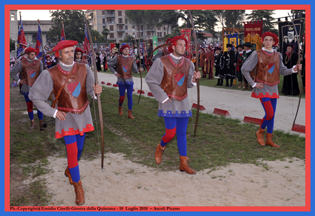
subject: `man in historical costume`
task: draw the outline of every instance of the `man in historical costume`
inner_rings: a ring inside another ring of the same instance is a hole
[[[27,105],[28,114],[30,119],[31,124],[30,129],[33,130],[35,126],[35,123],[33,111],[33,102],[29,98],[29,92],[37,78],[43,70],[43,63],[36,58],[37,52],[34,48],[30,47],[25,50],[26,55],[19,60],[17,60],[13,68],[10,69],[10,75],[13,80],[17,81],[17,84],[21,83],[21,93],[24,97]],[[47,125],[43,119],[43,114],[37,106],[37,115],[39,119],[40,130],[42,131]],[[19,77],[17,77],[17,73],[19,73]]]
[[[236,63],[234,63],[235,68],[236,66],[236,70],[238,81],[238,86],[239,84],[238,88],[241,88],[242,86],[242,78],[243,80],[242,76],[241,69],[243,63],[242,59],[244,47],[243,45],[238,45],[237,47],[238,51],[236,55]]]
[[[208,79],[213,79],[213,72],[214,58],[214,54],[211,47],[210,48],[210,44],[206,49],[207,53],[206,51],[206,68],[205,70],[207,75],[208,73]]]
[[[276,109],[277,101],[279,97],[278,88],[278,84],[280,81],[280,75],[289,75],[297,72],[297,68],[301,70],[302,66],[301,64],[293,66],[293,68],[288,69],[283,63],[281,54],[273,49],[273,45],[278,43],[278,36],[271,32],[267,32],[262,35],[262,40],[263,46],[262,50],[258,50],[253,52],[250,56],[243,64],[241,69],[244,76],[253,89],[252,93],[252,97],[260,99],[260,101],[265,111],[265,115],[260,126],[258,131],[256,133],[258,143],[262,146],[269,145],[276,148],[279,148],[279,145],[275,144],[272,139],[272,136],[274,124],[274,118]],[[252,80],[250,73],[255,67],[256,69],[255,81]],[[264,139],[264,133],[267,126],[267,138],[265,143]]]
[[[199,55],[200,59],[199,60],[200,66],[202,69],[202,74],[203,74],[202,78],[206,78],[206,69],[205,64],[207,56],[206,51],[201,47],[200,47],[199,51],[200,53],[200,57]]]
[[[222,60],[222,56],[221,47],[215,47],[214,52],[215,52],[214,55],[214,64],[216,72],[215,71],[215,76],[218,77],[218,81],[216,85],[218,86],[222,86],[223,84],[223,82],[224,76],[222,72],[224,72],[221,69],[220,63]]]
[[[75,201],[77,205],[81,205],[85,203],[84,194],[80,178],[80,174],[78,162],[80,158],[84,144],[85,137],[85,133],[94,130],[89,104],[88,93],[92,98],[96,99],[95,94],[101,94],[102,88],[99,84],[95,86],[93,73],[88,65],[81,63],[74,62],[74,47],[78,41],[62,40],[52,50],[59,53],[61,60],[58,65],[42,72],[34,84],[30,92],[30,97],[36,106],[41,108],[45,115],[56,118],[55,135],[55,139],[64,138],[67,154],[68,166],[65,171],[65,175],[69,178],[69,182],[74,186],[76,197]],[[52,91],[56,97],[56,108],[51,107],[45,102]]]
[[[245,62],[248,57],[249,59],[249,57],[252,53],[251,46],[252,48],[252,44],[249,42],[247,42],[243,44],[244,48],[243,55],[241,56],[242,62],[243,63]],[[246,90],[248,89],[248,83],[246,79],[245,80],[244,75],[242,75],[242,80],[244,80],[244,82],[243,89]]]
[[[50,55],[47,54],[45,57],[47,59],[45,60],[46,68],[54,67],[53,66],[57,64],[52,60]]]
[[[103,68],[105,72],[108,68],[107,61],[107,54],[103,52]]]
[[[101,68],[101,58],[99,57],[99,53],[95,53],[96,57],[95,58],[96,64],[96,68],[99,73],[102,69]]]
[[[80,63],[88,64],[88,63],[87,61],[83,59],[83,54],[84,54],[83,50],[78,47],[76,47],[75,50],[75,55],[74,53],[75,58],[75,62]]]
[[[177,144],[180,156],[180,171],[184,171],[190,174],[195,174],[196,172],[188,165],[186,131],[188,123],[188,119],[192,116],[191,107],[187,95],[187,89],[195,86],[196,79],[200,79],[200,73],[195,71],[195,66],[191,61],[183,56],[187,47],[187,40],[182,35],[167,39],[167,44],[172,44],[167,48],[171,54],[156,59],[145,79],[149,87],[155,98],[159,103],[158,116],[164,117],[166,132],[160,142],[157,146],[155,154],[155,160],[157,164],[161,164],[162,155],[167,143],[171,141],[176,134],[177,136]]]
[[[138,73],[138,69],[133,57],[129,56],[129,49],[130,49],[129,45],[125,44],[120,49],[121,55],[115,56],[112,60],[108,62],[108,66],[109,68],[117,78],[117,80],[116,84],[119,85],[119,96],[120,94],[118,110],[119,111],[119,115],[123,115],[122,106],[123,103],[125,98],[125,93],[127,89],[128,107],[128,118],[133,119],[132,110],[133,102],[132,98],[133,86],[134,82],[132,76],[132,72],[137,73]],[[139,70],[143,71],[142,67]],[[116,66],[116,69],[113,67]]]
[[[299,92],[299,87],[298,83],[297,74],[295,73],[284,77],[283,82],[283,84],[281,92],[282,93],[286,95],[299,95],[300,91]],[[293,51],[295,49],[294,48],[293,44],[288,44],[286,50],[288,51],[284,54],[283,59],[284,66],[286,66],[287,68],[291,68],[294,66],[293,65],[297,64],[298,59],[298,55]]]
[[[233,45],[232,44],[228,44],[226,45],[228,50],[223,53],[223,58],[222,56],[223,62],[223,73],[225,77],[226,81],[226,87],[233,87],[233,81],[236,76],[235,73],[235,65],[234,67],[235,59],[235,54],[234,50],[232,50]],[[230,79],[230,84],[229,82]]]

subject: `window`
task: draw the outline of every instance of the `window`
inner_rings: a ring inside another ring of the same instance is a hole
[[[122,38],[123,34],[122,32],[118,32],[118,38]]]
[[[123,23],[123,19],[121,18],[119,18],[118,21],[119,23]]]
[[[161,30],[161,27],[157,27],[157,30]]]
[[[110,27],[110,31],[114,31],[114,26],[111,25]]]
[[[102,15],[105,15],[105,11],[102,11]]]
[[[125,18],[125,24],[128,24],[128,20],[129,19]]]
[[[118,16],[122,16],[122,11],[118,11]]]
[[[110,38],[114,38],[114,33],[110,33]]]
[[[125,30],[128,30],[128,25],[125,25]]]
[[[104,25],[103,28],[104,29],[107,27]]]
[[[128,33],[125,33],[126,36],[128,36]]]
[[[105,24],[105,18],[103,18],[102,21],[103,24]]]
[[[166,32],[164,32],[164,36],[166,36]]]

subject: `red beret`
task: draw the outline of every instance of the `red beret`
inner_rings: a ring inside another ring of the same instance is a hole
[[[130,49],[130,46],[127,44],[123,45],[120,49],[120,51],[121,53],[123,49],[128,48]]]
[[[63,40],[59,42],[52,50],[54,52],[61,50],[68,47],[72,47],[76,45],[78,43],[77,41],[69,40]]]
[[[217,46],[216,46],[214,50],[214,51],[219,50],[221,51],[222,50],[221,47]]]
[[[75,52],[79,52],[84,53],[83,50],[78,47],[76,47]]]
[[[200,47],[200,49],[204,52],[205,52],[204,48]]]
[[[27,53],[27,54],[31,52],[35,52],[36,55],[37,53],[37,52],[34,48],[30,47],[29,46],[26,50],[25,48],[25,53]]]
[[[48,54],[44,57],[46,58],[50,57],[48,58],[52,57]]]
[[[188,45],[188,42],[186,38],[182,36],[176,36],[172,38],[168,38],[166,41],[166,43],[170,43],[172,44],[168,47],[168,51],[171,53],[173,53],[172,45],[176,46],[176,42],[179,40],[184,40],[186,44],[186,49]]]
[[[275,45],[277,45],[279,40],[278,39],[277,35],[273,33],[272,34],[270,31],[266,32],[262,35],[261,40],[262,43],[264,39],[266,36],[269,36],[273,38],[275,42],[274,46]]]

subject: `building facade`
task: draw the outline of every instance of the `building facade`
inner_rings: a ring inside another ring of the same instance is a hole
[[[26,38],[27,45],[35,48],[37,37],[38,27],[37,22],[36,20],[32,21],[28,20],[23,20],[23,16],[22,18],[22,22],[25,35],[25,40]],[[15,41],[16,45],[17,44],[18,32],[18,28],[20,20],[17,13],[17,10],[11,10],[10,13],[10,38]],[[49,30],[53,24],[53,22],[49,20],[40,20],[40,25],[42,33],[42,41],[44,45],[47,44],[47,37],[46,37]],[[11,56],[16,56],[16,49],[11,51]]]
[[[166,26],[158,27],[152,30],[146,29],[145,25],[141,25],[140,30],[134,24],[130,23],[125,13],[126,10],[86,10],[85,13],[87,19],[89,20],[93,30],[97,30],[100,33],[102,33],[103,29],[108,28],[109,32],[107,40],[111,41],[115,41],[117,43],[123,40],[126,36],[130,35],[137,39],[140,37],[145,40],[152,39],[152,36],[155,35],[158,37],[158,42],[162,41],[162,38],[172,31],[171,27],[168,30]]]

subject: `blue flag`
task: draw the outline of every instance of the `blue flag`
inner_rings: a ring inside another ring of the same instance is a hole
[[[41,29],[39,24],[38,22],[38,27],[37,40],[35,49],[37,52],[37,58],[40,58],[43,54],[42,45],[41,47],[42,42],[41,35]]]
[[[27,41],[26,43],[25,35],[22,22],[22,20],[20,17],[20,21],[18,29],[18,33],[17,48],[17,58],[20,55],[27,46]]]

